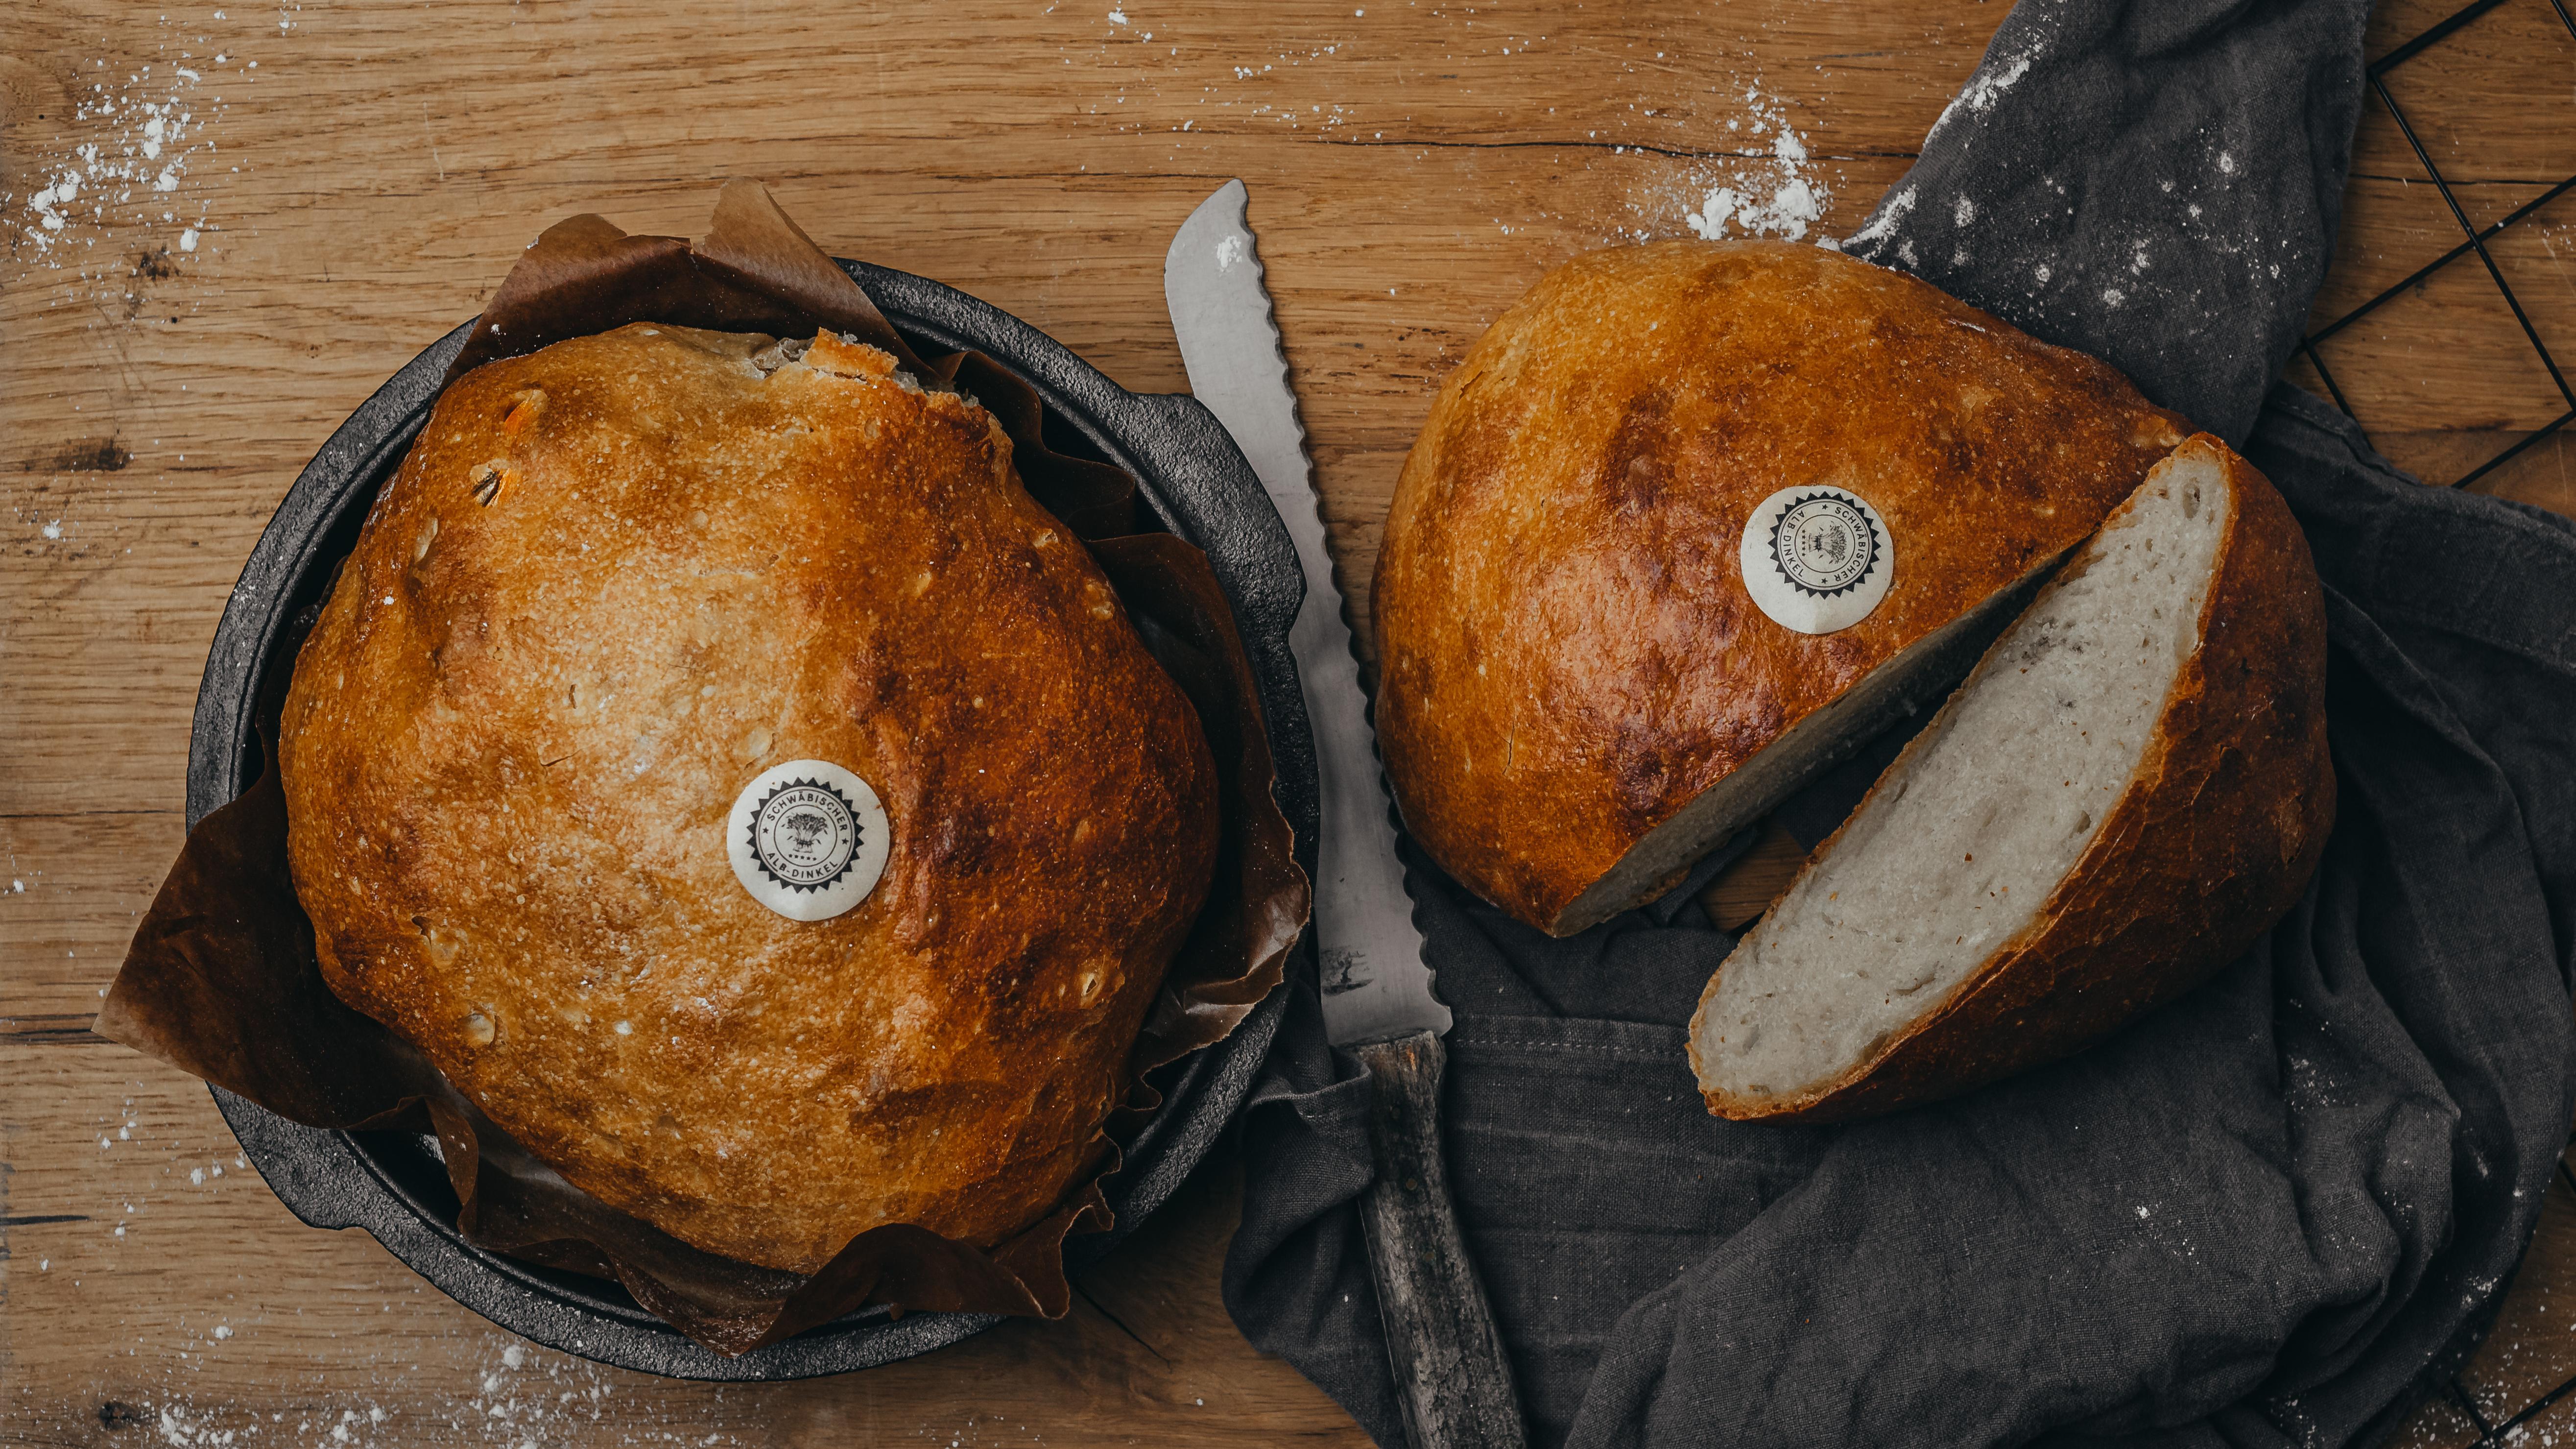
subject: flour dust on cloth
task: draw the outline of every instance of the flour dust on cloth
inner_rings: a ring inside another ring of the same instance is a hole
[[[2212,982],[2072,1060],[1940,1105],[1837,1129],[1730,1124],[1705,1115],[1683,1052],[1683,1022],[1732,942],[1691,899],[1726,851],[1665,901],[1560,941],[1511,922],[1411,855],[1409,881],[1442,994],[1454,1008],[1445,1147],[1462,1217],[1505,1332],[1537,1442],[1610,1445],[2342,1445],[2382,1432],[2475,1343],[2527,1243],[2576,1100],[2569,950],[2576,919],[2576,530],[2554,515],[2414,483],[2371,454],[2341,415],[2290,389],[2271,389],[2328,262],[2362,83],[2360,0],[2021,3],[1902,180],[1845,249],[1918,274],[2046,339],[2091,350],[2246,453],[2281,489],[2306,530],[2326,587],[2339,815],[2320,873],[2293,914]],[[1245,1121],[1248,1197],[1224,1285],[1236,1322],[1343,1402],[1382,1445],[1403,1442],[1352,1198],[1369,1180],[1364,1084],[1325,1044],[1309,969]],[[1888,738],[1776,817],[1810,844],[1834,827],[1901,741]]]

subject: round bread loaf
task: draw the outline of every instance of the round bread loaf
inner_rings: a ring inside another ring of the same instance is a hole
[[[479,367],[451,386],[369,518],[297,662],[280,742],[292,872],[331,989],[418,1047],[490,1118],[583,1190],[700,1248],[755,1264],[810,1273],[865,1229],[900,1222],[989,1246],[1042,1217],[1095,1162],[1144,1015],[1208,888],[1218,831],[1215,767],[1192,705],[1152,657],[1085,547],[1022,489],[1003,428],[969,398],[918,388],[884,352],[824,335],[805,348],[764,337],[638,324]],[[832,881],[745,872],[800,844]],[[820,813],[767,809],[803,780]]]
[[[1441,388],[1399,480],[1376,573],[1373,609],[1381,669],[1378,739],[1406,824],[1432,857],[1464,884],[1530,925],[1567,934],[1662,892],[1694,861],[1909,710],[1935,704],[2045,576],[2185,433],[2102,362],[2036,341],[1915,279],[1808,245],[1680,241],[1595,252],[1556,269],[1491,326]],[[1798,590],[1749,564],[1787,507],[1818,500]],[[1768,587],[1802,610],[1773,613],[1754,588]]]

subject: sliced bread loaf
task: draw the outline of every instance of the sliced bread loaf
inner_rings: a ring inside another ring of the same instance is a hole
[[[1691,1028],[1690,1054],[1711,1111],[1729,1118],[1843,1119],[1945,1096],[2064,1055],[2195,984],[2239,953],[2296,901],[2322,850],[2335,802],[2324,717],[2325,634],[2320,587],[2304,540],[2270,483],[2211,437],[2197,435],[2160,462],[2011,627],[1711,979]]]
[[[1780,243],[1672,241],[1595,253],[1560,266],[1492,326],[1443,385],[1398,481],[1375,577],[1379,744],[1406,823],[1420,845],[1459,881],[1525,922],[1564,936],[1662,893],[1707,852],[1902,717],[1937,704],[2055,567],[2189,430],[2099,360],[2041,343],[1915,279],[1815,247]]]

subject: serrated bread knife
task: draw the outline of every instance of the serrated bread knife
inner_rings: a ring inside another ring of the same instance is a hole
[[[1409,1438],[1416,1449],[1521,1449],[1525,1431],[1506,1356],[1458,1224],[1443,1170],[1438,1111],[1450,1011],[1435,998],[1405,890],[1350,629],[1344,617],[1284,356],[1247,213],[1247,188],[1235,179],[1206,199],[1176,232],[1166,258],[1165,297],[1194,395],[1221,422],[1247,457],[1294,540],[1305,580],[1303,604],[1289,634],[1315,739],[1322,815],[1314,919],[1327,1036],[1362,1062],[1374,1079],[1371,1138],[1377,1174],[1360,1202],[1362,1222]]]

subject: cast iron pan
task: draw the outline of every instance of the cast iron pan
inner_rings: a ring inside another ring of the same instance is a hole
[[[856,1312],[791,1339],[729,1360],[690,1340],[637,1306],[618,1284],[520,1263],[471,1248],[453,1227],[457,1205],[430,1137],[410,1133],[334,1131],[303,1127],[218,1088],[210,1089],[247,1155],[290,1211],[315,1228],[363,1227],[399,1259],[459,1302],[523,1337],[600,1362],[668,1376],[730,1380],[798,1379],[871,1367],[941,1348],[1000,1322],[992,1315]],[[1213,416],[1189,396],[1132,394],[1029,325],[973,297],[919,276],[842,261],[888,318],[925,356],[977,349],[1030,381],[1045,405],[1045,440],[1059,451],[1096,457],[1128,470],[1159,525],[1203,548],[1229,598],[1258,682],[1278,769],[1277,799],[1296,834],[1297,861],[1312,876],[1318,812],[1314,754],[1287,634],[1304,592],[1293,545],[1250,466]],[[421,353],[356,410],[303,470],[251,554],[217,630],[195,710],[188,778],[189,827],[248,787],[260,764],[251,710],[267,671],[292,665],[278,647],[287,620],[320,595],[337,561],[351,550],[367,508],[426,420],[440,379],[470,330],[469,322]],[[1156,1073],[1167,1101],[1128,1150],[1124,1170],[1104,1182],[1117,1227],[1065,1242],[1068,1270],[1090,1265],[1166,1200],[1213,1143],[1246,1093],[1284,1012],[1286,990],[1275,991],[1230,1036]]]

